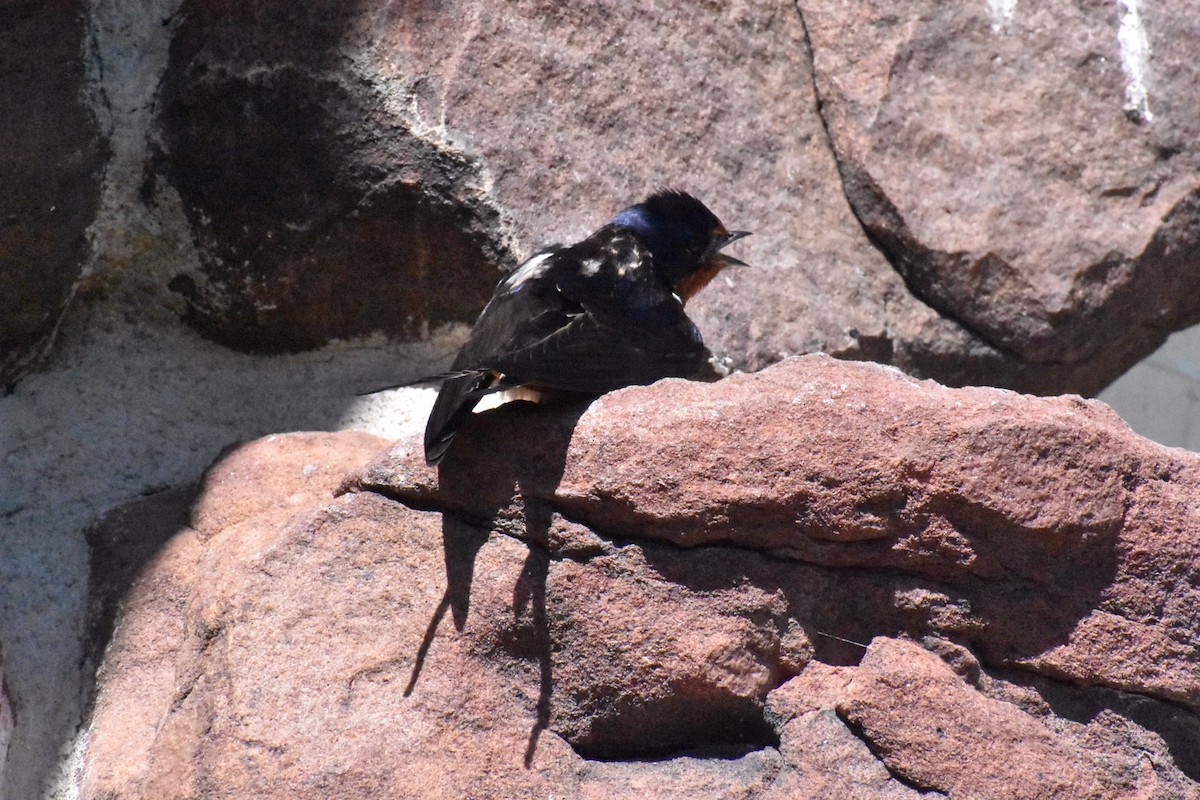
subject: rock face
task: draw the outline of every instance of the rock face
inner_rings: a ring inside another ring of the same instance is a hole
[[[1040,393],[1096,392],[1179,328],[1200,322],[1200,170],[1196,4],[1058,3],[1035,8],[1006,3],[839,4],[822,0],[634,8],[604,4],[535,2],[499,7],[471,0],[431,4],[186,0],[180,5],[157,107],[141,198],[152,217],[157,180],[177,189],[199,256],[199,268],[167,267],[191,325],[225,345],[256,351],[292,351],[379,331],[401,339],[421,338],[443,323],[473,321],[502,271],[544,244],[583,237],[621,207],[667,184],[693,190],[732,226],[756,231],[738,250],[754,265],[709,288],[692,307],[711,347],[755,370],[791,354],[816,351],[882,362],[953,385],[981,383]],[[51,338],[88,254],[86,232],[96,212],[105,147],[94,115],[114,113],[99,90],[85,98],[85,13],[80,3],[8,4],[0,48],[16,67],[0,81],[2,168],[11,188],[0,211],[0,384],[19,378]],[[88,52],[97,72],[139,48],[131,42],[118,53]]]
[[[1196,664],[1200,457],[1140,440],[1101,404],[1073,398],[1038,399],[990,389],[951,390],[879,367],[808,357],[711,385],[669,381],[608,395],[590,405],[537,408],[519,402],[473,417],[437,472],[425,467],[416,439],[391,445],[355,434],[278,436],[240,448],[211,468],[200,490],[139,501],[96,528],[93,590],[100,601],[125,593],[99,676],[82,797],[733,797],[1195,797],[1200,791],[1200,669]],[[152,555],[130,556],[129,539],[164,542]],[[94,630],[101,644],[114,624],[102,614]]]
[[[1038,392],[1096,392],[1176,329],[1200,320],[1200,304],[1191,288],[1200,264],[1200,159],[1194,109],[1199,75],[1190,53],[1197,16],[1187,3],[1139,16],[1108,3],[988,14],[988,5],[911,4],[898,16],[891,5],[745,2],[734,7],[682,4],[670,9],[538,2],[500,8],[469,0],[431,5],[257,2],[187,1],[159,103],[166,175],[181,193],[201,250],[203,272],[176,277],[193,323],[218,341],[249,349],[299,349],[377,329],[410,338],[441,322],[474,319],[503,268],[552,240],[585,236],[621,207],[666,184],[697,192],[729,225],[757,232],[741,250],[754,265],[707,290],[694,310],[711,346],[748,370],[812,350],[886,362],[951,384],[984,383]],[[1134,57],[1148,40],[1153,59],[1148,66]]]
[[[802,0],[799,4],[811,35],[817,88],[847,194],[856,215],[916,296],[996,348],[1032,364],[1075,366],[1090,361],[1102,383],[1119,374],[1133,353],[1147,353],[1170,330],[1200,321],[1200,297],[1193,289],[1200,261],[1200,199],[1196,62],[1186,44],[1200,34],[1195,3],[1138,12],[1136,4],[1053,4],[988,13],[985,5],[910,4],[899,18],[893,4],[863,3],[850,12],[842,3]],[[1114,340],[1115,324],[1137,330]]]
[[[0,11],[0,100],[0,171],[5,189],[0,195],[0,325],[0,389],[21,377],[49,345],[83,268],[88,249],[85,232],[95,215],[100,193],[100,172],[106,154],[92,110],[85,99],[85,67],[82,57],[85,29],[85,3],[59,0],[55,2],[9,2]]]

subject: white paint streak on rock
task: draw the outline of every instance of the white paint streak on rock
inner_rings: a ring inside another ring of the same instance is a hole
[[[1015,14],[1017,0],[987,0],[988,9],[992,22],[993,32],[1008,32]]]
[[[1124,111],[1133,119],[1148,122],[1154,120],[1149,105],[1147,84],[1151,52],[1148,36],[1140,14],[1140,0],[1117,0],[1120,16],[1118,39],[1123,67],[1127,79]]]

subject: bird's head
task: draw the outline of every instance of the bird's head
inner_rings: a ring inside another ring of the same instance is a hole
[[[655,268],[667,281],[683,301],[687,300],[727,266],[745,265],[740,261],[719,251],[728,244],[750,234],[745,231],[729,232],[716,216],[699,200],[682,191],[669,190],[656,193],[642,202],[624,209],[611,220],[610,224],[631,230],[637,234],[653,254]]]

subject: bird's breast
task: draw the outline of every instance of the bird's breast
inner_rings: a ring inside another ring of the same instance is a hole
[[[717,261],[713,261],[679,281],[675,287],[676,293],[680,298],[685,303],[708,284],[722,269],[724,265]]]

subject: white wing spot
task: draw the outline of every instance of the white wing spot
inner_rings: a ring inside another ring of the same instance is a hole
[[[617,274],[618,278],[626,278],[631,271],[640,267],[642,263],[642,259],[638,251],[632,248],[614,246],[610,250],[612,260],[618,263]]]
[[[518,288],[525,283],[538,277],[545,273],[549,266],[549,259],[554,253],[544,253],[528,260],[518,267],[504,282],[507,289],[512,290]]]

